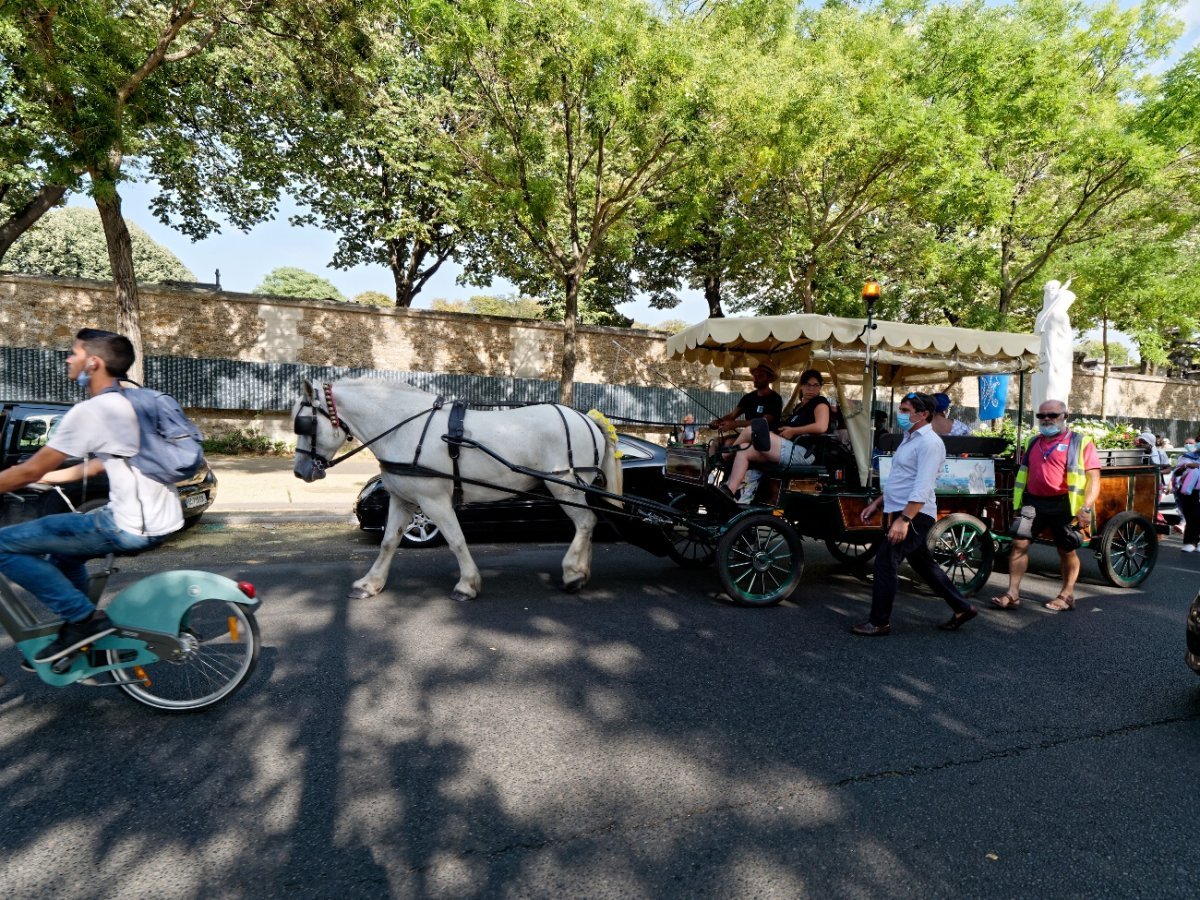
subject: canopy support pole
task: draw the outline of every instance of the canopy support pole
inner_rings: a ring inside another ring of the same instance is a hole
[[[1017,417],[1016,453],[1019,458],[1023,444],[1024,407],[1025,391],[1025,374],[1022,370],[1018,375],[1019,383]]]

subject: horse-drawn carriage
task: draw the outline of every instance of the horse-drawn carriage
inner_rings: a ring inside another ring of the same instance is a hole
[[[799,585],[803,568],[802,536],[824,541],[834,557],[850,565],[869,560],[883,537],[882,515],[864,524],[860,513],[877,494],[901,435],[890,433],[875,441],[870,412],[880,389],[896,394],[973,375],[1014,374],[1019,378],[1019,406],[1024,406],[1025,375],[1038,365],[1038,341],[1031,335],[806,315],[772,317],[708,319],[671,337],[667,351],[674,357],[718,367],[727,374],[769,359],[779,371],[816,368],[829,376],[845,418],[846,436],[824,435],[813,448],[816,459],[810,465],[765,467],[749,508],[740,506],[717,488],[720,461],[703,447],[668,447],[666,476],[675,506],[690,515],[670,526],[671,556],[686,566],[715,563],[725,590],[737,603],[768,606],[787,598]],[[1014,447],[1005,439],[986,435],[945,437],[948,461],[938,484],[939,519],[928,535],[933,555],[965,594],[976,593],[1009,551],[1013,488],[1019,463]],[[1133,587],[1148,578],[1158,553],[1154,521],[1158,474],[1155,466],[1143,464],[1140,451],[1102,451],[1101,492],[1096,505],[1095,535],[1091,543],[1104,576],[1116,586]]]
[[[733,601],[750,606],[771,606],[791,596],[803,579],[803,537],[824,541],[833,555],[849,565],[871,557],[883,533],[881,516],[864,523],[860,516],[887,476],[892,446],[874,439],[871,415],[879,389],[895,391],[945,384],[970,375],[1016,373],[1023,407],[1025,375],[1038,366],[1038,346],[1034,336],[799,314],[779,317],[708,319],[672,336],[667,344],[671,356],[718,367],[726,373],[768,359],[779,371],[815,368],[828,374],[845,416],[846,440],[823,435],[811,465],[766,468],[750,506],[741,506],[717,488],[716,461],[701,447],[669,446],[662,489],[638,497],[621,493],[614,433],[576,410],[549,404],[502,412],[466,414],[461,407],[397,382],[362,380],[307,387],[295,410],[296,475],[310,481],[323,475],[342,443],[351,435],[374,449],[392,502],[379,558],[350,594],[360,598],[381,591],[403,528],[419,510],[439,525],[461,567],[453,597],[472,600],[481,583],[454,514],[460,502],[549,490],[576,524],[576,536],[563,561],[564,588],[579,589],[590,576],[590,542],[596,514],[608,518],[627,541],[687,566],[715,564],[722,584]],[[1017,458],[1007,441],[985,435],[947,439],[947,466],[939,488],[939,519],[928,536],[934,556],[965,593],[978,591],[1008,547]],[[1137,586],[1151,573],[1157,554],[1154,514],[1158,471],[1133,452],[1103,469],[1093,543],[1103,574],[1116,586]]]

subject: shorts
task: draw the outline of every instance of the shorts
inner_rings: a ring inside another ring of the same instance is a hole
[[[779,465],[785,467],[793,465],[812,465],[816,458],[803,446],[788,439],[781,437]]]
[[[1035,536],[1045,529],[1050,531],[1054,543],[1057,548],[1064,551],[1072,551],[1078,549],[1070,535],[1070,522],[1075,517],[1071,514],[1069,497],[1065,494],[1051,497],[1040,497],[1026,493],[1021,503],[1035,507],[1035,516],[1032,528]]]

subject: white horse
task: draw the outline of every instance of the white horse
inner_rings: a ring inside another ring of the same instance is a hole
[[[418,508],[437,525],[459,563],[460,577],[451,595],[456,600],[475,600],[481,588],[481,576],[469,552],[454,509],[454,473],[449,444],[441,438],[449,433],[450,403],[435,408],[436,396],[405,383],[361,378],[316,385],[305,380],[302,397],[293,407],[297,444],[293,473],[308,483],[323,477],[330,461],[350,436],[368,444],[381,463],[382,480],[390,496],[388,519],[379,555],[367,573],[352,584],[351,599],[369,598],[382,590],[402,535]],[[589,580],[595,518],[583,490],[515,471],[480,448],[487,448],[512,464],[572,483],[591,485],[602,473],[605,490],[621,493],[621,471],[614,441],[594,419],[568,407],[543,404],[502,411],[467,411],[463,424],[463,438],[480,446],[462,445],[458,457],[464,502],[494,501],[514,496],[503,488],[529,492],[543,482],[575,524],[575,536],[563,560],[563,588],[576,592]],[[392,464],[412,464],[419,451],[416,461],[423,471],[398,472]]]

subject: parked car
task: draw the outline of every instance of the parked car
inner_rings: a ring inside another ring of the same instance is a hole
[[[519,496],[488,503],[467,503],[458,510],[458,518],[467,540],[506,542],[530,540],[571,541],[574,526],[560,506],[543,487],[538,490],[544,497],[535,499]],[[652,499],[662,499],[666,453],[663,447],[645,440],[622,434],[618,436],[625,492]],[[378,475],[368,481],[359,494],[355,504],[355,514],[361,530],[380,533],[386,528],[389,505],[389,496]],[[429,546],[443,542],[440,530],[419,510],[401,539],[404,546]],[[613,530],[602,522],[596,532],[597,539],[613,539]]]
[[[0,496],[0,525],[14,524],[47,515],[69,511],[73,508],[87,510],[104,505],[108,498],[108,478],[102,474],[83,481],[74,482],[53,487],[32,486]],[[0,470],[25,461],[45,445],[71,405],[63,403],[3,402],[0,406]],[[196,475],[177,484],[186,525],[194,524],[216,499],[217,479],[206,463]],[[75,459],[67,461],[66,466],[78,464],[80,460]]]

